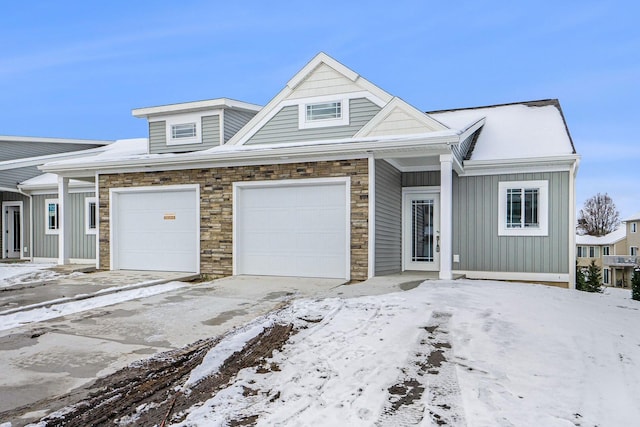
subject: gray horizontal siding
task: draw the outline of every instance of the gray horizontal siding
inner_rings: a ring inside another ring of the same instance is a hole
[[[101,145],[87,144],[50,143],[17,141],[0,141],[0,161],[10,160],[64,153],[74,151],[82,150],[99,147]]]
[[[552,173],[527,173],[471,177],[459,177],[454,174],[453,183],[453,254],[460,254],[460,263],[454,263],[454,269],[472,271],[545,273],[567,274],[569,264],[568,254],[569,246],[569,172],[554,172]],[[499,181],[527,181],[530,180],[547,180],[549,184],[549,236],[498,236],[498,205],[499,201],[498,186]]]
[[[203,116],[201,119],[202,143],[195,144],[173,145],[167,145],[168,138],[165,121],[149,122],[149,151],[151,154],[174,153],[204,150],[216,146],[220,145],[220,115],[213,115],[211,116]]]
[[[401,271],[402,267],[402,200],[401,173],[384,160],[376,160],[375,165],[375,274],[380,275],[396,273]]]
[[[0,207],[3,202],[18,201],[22,201],[22,215],[21,219],[22,233],[22,257],[31,257],[30,236],[30,229],[29,225],[30,213],[30,200],[28,197],[18,193],[8,192],[0,192]],[[2,246],[2,240],[4,236],[4,233],[0,233],[0,249]],[[26,253],[24,250],[25,246],[27,249]],[[4,219],[4,211],[2,214]]]
[[[30,166],[27,167],[5,170],[0,171],[0,187],[15,189],[17,189],[17,184],[22,182],[28,179],[38,176],[43,173],[37,169],[37,166]]]
[[[402,187],[430,186],[440,186],[440,171],[427,171],[423,172],[402,172]]]
[[[281,110],[255,134],[250,138],[247,144],[263,144],[334,139],[348,138],[354,135],[380,111],[380,107],[365,98],[350,100],[349,109],[350,110],[349,125],[309,129],[298,129],[298,106],[289,106],[285,107]]]
[[[89,235],[85,233],[85,198],[94,196],[94,192],[87,192],[83,193],[70,193],[71,213],[71,242],[70,257],[82,259],[96,259],[96,254],[95,248],[96,240],[96,235]],[[39,195],[33,196],[33,206],[34,212],[33,216],[34,246],[33,256],[41,258],[57,258],[58,254],[58,235],[48,235],[45,233],[46,219],[46,214],[45,199],[57,199],[57,194],[49,194],[47,195]]]
[[[256,113],[254,112],[243,111],[233,110],[225,110],[224,115],[224,144],[243,127]]]

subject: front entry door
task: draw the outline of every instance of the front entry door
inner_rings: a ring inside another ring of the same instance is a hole
[[[6,206],[4,214],[5,234],[6,239],[5,244],[5,258],[20,258],[21,238],[21,223],[20,206]]]
[[[440,226],[439,197],[438,193],[419,193],[405,193],[403,207],[403,229],[403,270],[418,270],[435,271],[439,270],[440,235],[439,224]]]

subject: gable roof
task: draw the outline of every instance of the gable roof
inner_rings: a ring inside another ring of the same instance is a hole
[[[237,133],[228,141],[226,145],[242,145],[272,117],[280,110],[287,100],[292,104],[296,103],[296,99],[304,98],[317,91],[319,80],[329,81],[333,84],[332,88],[324,88],[320,90],[323,96],[350,93],[365,92],[372,101],[382,107],[392,99],[391,95],[368,81],[355,72],[329,56],[323,52],[320,52],[289,80],[285,87]],[[320,76],[316,80],[314,76]]]
[[[557,99],[542,100],[460,109],[434,111],[426,113],[453,128],[461,128],[467,124],[484,117],[486,121],[476,140],[468,157],[470,161],[484,161],[514,159],[526,159],[557,156],[574,155],[576,152],[559,103]]]

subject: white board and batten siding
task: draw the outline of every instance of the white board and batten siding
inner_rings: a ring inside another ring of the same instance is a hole
[[[350,184],[348,178],[328,178],[234,183],[234,229],[233,233],[234,251],[234,275],[256,275],[337,278],[349,280],[350,276]]]
[[[199,272],[200,229],[199,224],[199,185],[175,185],[131,188],[115,188],[110,190],[111,246],[111,265],[113,270],[135,270]]]

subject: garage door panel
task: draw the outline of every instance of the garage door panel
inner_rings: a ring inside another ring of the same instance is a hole
[[[196,191],[186,189],[178,191],[138,191],[118,193],[114,200],[114,249],[115,267],[119,269],[154,270],[198,272],[198,203]]]
[[[343,180],[338,183],[252,187],[240,187],[236,194],[236,270],[237,274],[245,274],[348,278],[347,265],[347,247],[348,223],[346,200],[347,185]]]

